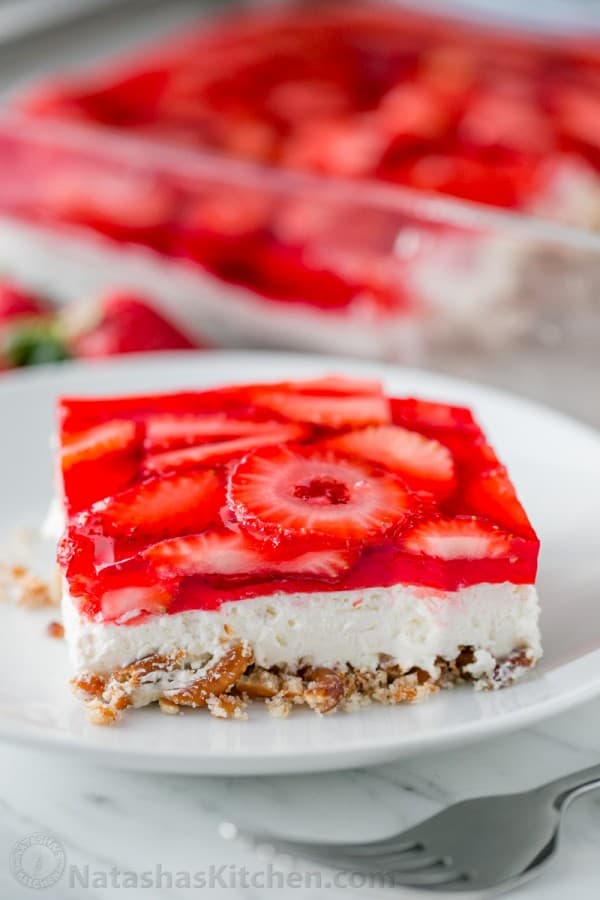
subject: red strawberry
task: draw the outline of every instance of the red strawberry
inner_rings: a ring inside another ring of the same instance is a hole
[[[442,100],[453,109],[466,98],[467,93],[474,83],[477,76],[477,56],[467,47],[443,42],[434,44],[423,52],[419,67],[419,76],[424,85],[429,87],[438,98],[438,103]]]
[[[267,162],[271,160],[276,149],[277,133],[271,124],[258,116],[242,115],[234,117],[233,115],[214,123],[216,136],[219,146],[228,153],[255,162]],[[192,129],[192,136],[197,144],[197,129]]]
[[[222,413],[202,415],[185,415],[165,414],[151,415],[145,420],[146,428],[145,448],[148,452],[153,453],[182,448],[219,440],[264,434],[275,429],[281,429],[281,422],[261,422],[231,418]]]
[[[278,445],[300,440],[307,436],[307,430],[300,425],[281,424],[277,427],[258,431],[257,433],[231,440],[209,443],[164,453],[152,454],[146,458],[144,466],[147,473],[160,473],[210,465],[218,465],[240,457],[250,450],[263,446]]]
[[[378,126],[387,134],[404,142],[419,140],[433,140],[441,136],[447,127],[449,118],[446,104],[442,103],[439,96],[425,84],[405,82],[398,85],[388,92],[382,99],[376,114]]]
[[[565,83],[561,79],[560,86],[555,91],[554,103],[556,107],[559,126],[567,136],[585,144],[596,150],[600,147],[600,100],[597,87],[590,85],[586,87]]]
[[[524,537],[535,538],[535,533],[523,508],[518,499],[516,492],[504,467],[500,466],[488,471],[477,474],[466,484],[464,496],[465,505],[468,510],[499,524]]]
[[[77,463],[93,461],[111,453],[128,451],[134,448],[138,441],[140,430],[134,421],[114,419],[82,432],[63,433],[62,438],[61,462],[64,472]]]
[[[362,463],[337,460],[330,455],[320,454],[310,455],[286,447],[257,450],[241,461],[230,475],[228,494],[230,506],[241,524],[257,535],[273,539],[311,537],[338,543],[367,540],[387,532],[393,526],[404,521],[412,511],[410,496],[398,481],[391,476],[375,473]]]
[[[266,100],[268,110],[278,118],[291,125],[308,121],[321,120],[343,114],[347,111],[350,100],[343,88],[328,81],[306,78],[279,81],[270,88]]]
[[[450,519],[437,519],[419,523],[401,536],[401,548],[411,553],[447,560],[464,559],[493,559],[506,556],[510,553],[512,536],[481,518],[469,517]]]
[[[219,477],[212,470],[145,480],[125,491],[94,504],[91,510],[92,520],[99,519],[105,532],[112,536],[164,536],[202,530],[212,523],[219,522],[219,514],[225,500],[223,486]]]
[[[292,558],[278,558],[273,555],[265,555],[264,549],[252,543],[246,535],[231,531],[213,531],[164,541],[149,547],[143,554],[162,576],[245,576],[266,577],[271,574],[313,578],[319,580],[334,580],[347,570],[354,560],[354,555],[346,550],[334,548],[326,548],[306,552]]]
[[[392,422],[420,433],[443,444],[450,450],[458,466],[462,465],[472,468],[487,467],[497,461],[493,449],[487,445],[484,435],[468,409],[461,407],[409,398],[391,398]]]
[[[240,189],[234,192],[228,189],[221,189],[204,195],[195,201],[183,225],[196,233],[214,237],[231,238],[245,237],[267,224],[270,213],[270,205],[268,196],[260,190]]]
[[[0,286],[0,327],[4,324],[21,318],[43,316],[49,312],[47,303],[38,296],[23,290],[6,281],[1,281]]]
[[[384,424],[390,421],[389,401],[381,394],[369,394],[362,392],[356,395],[295,392],[266,387],[253,389],[252,398],[255,404],[290,420],[305,422],[324,427],[339,428],[349,426],[358,427],[374,424]]]
[[[142,429],[130,420],[112,420],[82,432],[64,433],[61,438],[62,445],[60,457],[65,497],[71,511],[83,510],[98,500],[126,489],[137,476],[140,462]]]
[[[345,177],[357,177],[373,174],[384,152],[387,143],[385,135],[376,127],[376,121],[371,115],[366,115],[335,119],[304,122],[288,140],[283,150],[282,159],[284,165],[296,169],[308,170]]]
[[[546,113],[531,99],[512,96],[508,93],[490,90],[481,94],[471,102],[459,126],[459,135],[463,142],[477,146],[494,147],[516,152],[546,154],[552,150],[554,142],[550,121]]]
[[[196,199],[192,207],[183,215],[175,237],[175,250],[178,255],[190,258],[217,269],[227,271],[228,265],[234,272],[236,263],[241,269],[241,263],[268,221],[270,213],[270,200],[266,194],[257,190],[239,189],[235,191],[220,190]]]
[[[176,196],[168,186],[151,178],[135,178],[130,171],[126,173],[111,172],[101,167],[90,167],[79,169],[60,170],[48,177],[47,188],[42,199],[45,211],[60,220],[79,224],[99,231],[119,241],[137,241],[159,247],[163,245],[175,211]]]
[[[264,295],[281,300],[305,303],[327,309],[343,308],[349,305],[358,292],[357,286],[344,277],[332,267],[329,259],[312,254],[307,254],[305,246],[298,244],[291,246],[274,239],[264,241],[252,254],[255,273],[254,277]]]
[[[374,379],[363,379],[351,378],[341,375],[333,374],[318,378],[276,383],[267,386],[263,384],[247,386],[251,393],[267,389],[296,394],[345,396],[368,395],[383,396],[383,390],[381,382]]]
[[[158,583],[151,585],[127,586],[106,591],[101,597],[101,613],[104,620],[118,621],[120,623],[131,622],[144,614],[152,614],[161,615],[165,613],[171,603],[171,594],[167,587]]]
[[[336,548],[321,548],[317,550],[309,550],[293,558],[278,561],[275,571],[279,574],[294,577],[305,577],[317,580],[331,581],[335,580],[355,562],[356,557],[354,553]]]
[[[392,419],[395,424],[401,424],[407,427],[416,429],[431,436],[441,430],[458,428],[479,430],[469,409],[446,404],[412,398],[391,398]]]
[[[437,441],[425,437],[417,432],[393,425],[383,425],[352,432],[331,438],[323,442],[321,445],[338,453],[368,460],[402,476],[411,488],[446,496],[451,493],[455,484],[454,462],[450,451]]]
[[[519,204],[530,183],[535,170],[531,163],[523,161],[491,165],[480,159],[455,153],[428,153],[399,164],[396,169],[390,169],[385,175],[390,179],[422,190],[451,195],[468,200],[512,209]]]
[[[101,357],[133,352],[191,349],[197,346],[144,300],[135,295],[117,292],[109,295],[103,301],[101,307],[101,319],[94,327],[76,336],[72,342],[72,350],[77,357]]]

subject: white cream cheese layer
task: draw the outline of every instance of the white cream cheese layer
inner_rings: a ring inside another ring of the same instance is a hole
[[[378,666],[381,654],[387,654],[405,669],[416,666],[434,673],[436,657],[454,660],[462,646],[476,647],[478,674],[493,670],[495,663],[516,648],[528,647],[535,659],[541,654],[538,620],[539,606],[534,585],[480,584],[449,593],[402,584],[386,588],[290,594],[281,593],[223,604],[217,611],[198,610],[153,617],[134,625],[95,622],[81,618],[66,590],[63,598],[64,620],[72,664],[77,672],[88,670],[105,674],[151,653],[170,654],[180,650],[193,658],[222,655],[225,645],[246,640],[253,649],[256,663],[262,667],[285,666],[293,670],[303,665],[346,666],[369,670]]]

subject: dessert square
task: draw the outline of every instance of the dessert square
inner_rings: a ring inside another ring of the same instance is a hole
[[[176,714],[183,707],[207,707],[215,717],[242,717],[248,700],[265,700],[274,714],[286,715],[294,704],[305,704],[322,713],[375,701],[386,703],[414,702],[455,681],[471,681],[483,689],[509,684],[539,659],[538,603],[535,587],[539,542],[505,469],[468,409],[412,398],[386,396],[380,382],[330,376],[315,380],[243,385],[163,395],[107,398],[62,398],[59,403],[59,464],[65,523],[57,557],[64,576],[63,615],[77,693],[86,701],[92,722],[112,723],[124,709],[159,701],[162,711]]]

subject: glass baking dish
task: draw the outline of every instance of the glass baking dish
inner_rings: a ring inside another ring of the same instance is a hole
[[[241,130],[225,128],[240,112],[218,113],[219,139],[204,121],[206,110],[180,90],[178,120],[146,122],[128,92],[153,99],[166,66],[188,78],[180,60],[196,58],[200,46],[204,68],[235,69],[236,53],[253,53],[262,65],[281,54],[303,28],[324,29],[328,21],[351,21],[361,54],[376,31],[381,41],[390,21],[411,39],[433,41],[438,78],[465,76],[456,48],[466,42],[470,55],[484,53],[485,77],[497,86],[510,74],[516,94],[531,87],[530,59],[543,59],[550,80],[559,78],[600,108],[600,39],[517,35],[383,5],[318,5],[307,15],[285,5],[210,24],[101,68],[54,83],[46,83],[10,108],[0,120],[0,269],[66,302],[116,283],[146,292],[187,327],[224,344],[328,351],[467,369],[465,349],[486,355],[497,348],[500,369],[517,347],[529,347],[529,361],[549,352],[558,360],[563,345],[596,348],[599,328],[600,236],[593,231],[600,222],[600,141],[591,124],[551,153],[537,152],[534,184],[514,200],[514,181],[498,179],[507,167],[497,151],[465,184],[419,189],[413,182],[356,167],[375,130],[369,118],[359,140],[338,147],[335,162],[289,163],[269,158],[269,137],[259,116]],[[305,104],[301,118],[314,125],[316,103],[339,103],[318,83],[308,95],[288,90],[279,104]],[[512,121],[507,129],[519,142],[531,140],[530,122]],[[318,130],[304,146],[313,155],[321,146]],[[263,34],[278,21],[276,48]],[[88,104],[94,108],[94,120],[80,110]],[[371,48],[370,65],[383,62]],[[403,174],[406,145],[399,148]],[[243,80],[227,96],[239,96]],[[414,133],[408,151],[415,155]]]

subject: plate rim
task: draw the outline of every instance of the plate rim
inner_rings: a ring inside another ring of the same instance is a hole
[[[299,774],[311,772],[341,771],[353,768],[371,766],[398,759],[409,758],[418,752],[431,753],[473,744],[502,735],[506,735],[551,718],[596,698],[600,693],[600,673],[597,682],[592,681],[528,707],[498,714],[491,720],[477,720],[446,730],[442,736],[434,732],[398,743],[391,737],[387,742],[379,742],[374,747],[365,742],[347,749],[336,747],[335,754],[321,751],[278,749],[277,756],[245,751],[242,755],[226,755],[223,750],[203,752],[201,756],[150,752],[142,755],[136,750],[92,745],[84,739],[30,726],[10,729],[0,719],[0,740],[15,745],[26,745],[36,750],[45,749],[77,755],[85,753],[88,761],[96,761],[108,767],[168,774],[243,777],[268,774]],[[556,670],[587,662],[600,672],[600,650],[595,650]]]

